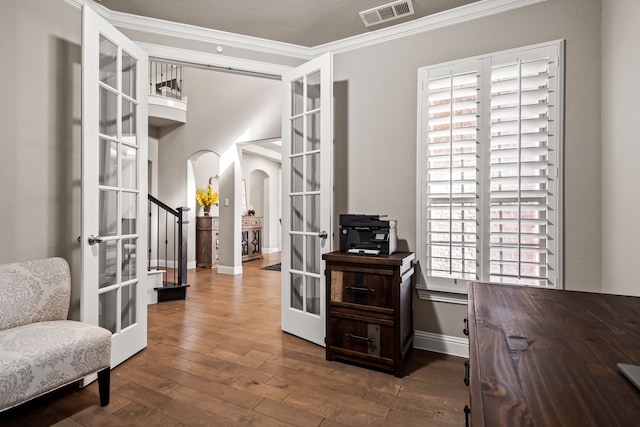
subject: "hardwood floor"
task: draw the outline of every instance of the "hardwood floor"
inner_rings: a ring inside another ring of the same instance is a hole
[[[463,383],[464,372],[463,359],[414,349],[409,356],[405,376],[400,379],[392,375],[338,362],[326,362],[323,348],[282,332],[280,328],[280,272],[260,269],[280,261],[279,254],[270,254],[263,259],[244,263],[242,276],[218,275],[216,271],[201,269],[189,271],[188,300],[150,305],[148,312],[149,334],[147,348],[113,370],[111,377],[111,403],[105,408],[100,407],[96,382],[81,390],[70,386],[0,414],[0,425],[118,426],[131,425],[158,426],[227,426],[231,425],[274,426],[288,425],[303,426],[464,426],[463,408],[469,393]]]

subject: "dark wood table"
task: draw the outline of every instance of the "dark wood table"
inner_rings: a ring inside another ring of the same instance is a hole
[[[617,370],[617,363],[640,365],[640,298],[635,297],[478,283],[471,283],[469,287],[470,392],[471,406],[471,426],[509,427],[528,426],[550,427],[559,426],[601,427],[618,426],[640,426],[640,391]]]

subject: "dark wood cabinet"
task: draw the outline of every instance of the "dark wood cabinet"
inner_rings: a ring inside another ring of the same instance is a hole
[[[322,255],[326,265],[326,299],[327,303],[326,346],[326,359],[350,361],[363,365],[393,372],[396,376],[401,377],[404,361],[413,344],[412,301],[412,289],[414,270],[412,263],[415,257],[414,253],[396,253],[391,255],[369,256],[356,255],[339,252],[334,252]]]
[[[205,216],[196,217],[196,266],[199,268],[210,268],[214,267],[218,264],[219,242],[219,217]]]
[[[635,426],[640,418],[640,392],[617,369],[617,363],[640,365],[640,298],[636,297],[480,283],[470,283],[469,288],[468,321],[463,328],[469,335],[469,359],[467,377],[470,395],[470,403],[465,416],[473,427],[566,426]]]

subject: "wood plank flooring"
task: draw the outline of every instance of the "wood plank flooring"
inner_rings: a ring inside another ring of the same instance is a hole
[[[269,254],[264,259],[244,263],[242,276],[219,275],[215,270],[189,270],[188,281],[190,285],[187,301],[171,301],[149,306],[148,315],[149,330],[148,347],[111,371],[111,404],[104,408],[99,406],[97,382],[79,391],[76,386],[70,386],[0,414],[0,426],[18,426],[125,426],[130,425],[153,426],[360,426],[464,426],[463,408],[469,398],[463,382],[464,372],[463,359],[417,350],[409,355],[405,376],[400,379],[388,374],[338,362],[326,362],[323,348],[282,332],[280,328],[280,272],[260,269],[280,261],[280,254]]]

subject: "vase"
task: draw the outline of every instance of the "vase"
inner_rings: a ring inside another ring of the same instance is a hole
[[[209,216],[210,208],[211,207],[204,207],[204,216]]]

